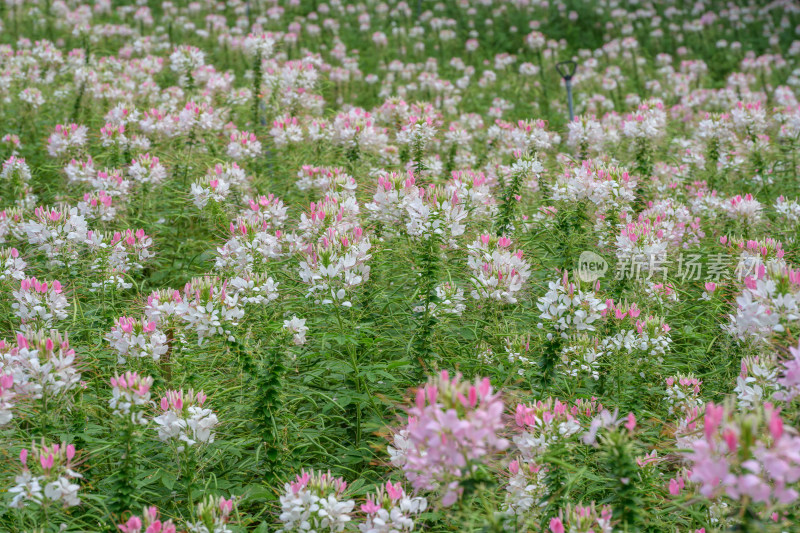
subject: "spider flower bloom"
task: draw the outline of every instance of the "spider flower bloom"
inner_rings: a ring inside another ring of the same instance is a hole
[[[217,277],[206,276],[202,278],[194,278],[184,287],[184,298],[176,307],[176,311],[185,323],[186,329],[196,332],[198,340],[198,346],[202,344],[206,338],[218,335],[225,335],[229,340],[234,338],[231,328],[238,326],[239,322],[244,316],[244,310],[241,305],[237,292],[228,290],[228,280],[223,280]]]
[[[555,176],[555,182],[551,188],[550,199],[556,201],[578,201],[587,200],[591,202],[597,207],[598,215],[609,216],[616,212],[624,212],[634,200],[638,181],[626,168],[610,165],[601,160],[585,160],[578,166],[567,167],[563,173]]]
[[[700,493],[707,498],[715,498],[724,495],[733,500],[743,499],[758,503],[787,505],[798,499],[797,485],[800,478],[800,437],[795,429],[784,425],[779,409],[767,402],[745,412],[737,412],[732,403],[717,406],[712,403],[707,404],[704,419],[704,437],[693,442],[686,457],[690,463],[691,472],[687,478],[692,482],[698,484]]]
[[[515,410],[515,420],[519,433],[512,439],[521,453],[522,459],[529,462],[536,461],[548,448],[552,443],[561,442],[576,441],[578,433],[589,425],[595,414],[600,413],[604,410],[602,405],[593,398],[589,400],[577,400],[571,405],[556,398],[548,398],[530,405],[518,404]]]
[[[37,332],[29,330],[24,334],[18,332],[15,345],[0,341],[0,359],[3,372],[12,374],[14,393],[36,400],[46,398],[48,407],[52,409],[69,404],[70,400],[68,392],[78,386],[81,374],[79,373],[74,349],[70,348],[67,337],[54,330],[49,331],[43,330]]]
[[[446,314],[461,316],[466,309],[464,293],[464,290],[449,282],[445,282],[440,284],[435,288],[436,302],[430,302],[428,310],[432,316],[437,317]],[[414,307],[413,311],[417,313],[423,313],[425,310],[425,305]]]
[[[430,116],[424,117],[419,117],[412,114],[407,120],[406,124],[402,125],[401,129],[397,134],[397,140],[399,144],[407,145],[413,149],[419,149],[421,152],[427,146],[436,135],[436,119]]]
[[[177,529],[171,519],[164,522],[158,519],[158,510],[154,505],[143,509],[142,516],[132,515],[125,523],[116,525],[122,533],[176,533]]]
[[[216,497],[208,495],[197,505],[196,514],[197,521],[193,523],[186,523],[189,532],[225,532],[232,531],[225,525],[230,521],[232,512],[234,508],[234,498],[226,499],[222,496]]]
[[[227,155],[236,160],[252,159],[260,155],[262,147],[255,134],[247,131],[232,132],[230,136],[230,141],[227,147]]]
[[[85,244],[88,237],[88,228],[84,217],[79,214],[77,207],[64,208],[45,207],[41,206],[34,209],[34,217],[25,221],[20,225],[20,230],[30,244],[47,257],[49,263],[57,265],[64,265],[63,259],[77,260],[79,249]]]
[[[340,167],[332,167],[303,165],[297,174],[297,178],[296,186],[301,190],[318,189],[322,194],[334,197],[339,201],[347,197],[355,197],[357,186],[356,180]]]
[[[350,308],[349,293],[369,280],[370,267],[367,263],[372,257],[369,253],[371,246],[369,238],[359,226],[349,230],[338,230],[330,226],[316,242],[307,246],[303,251],[303,259],[300,263],[300,279],[308,285],[307,297],[313,297],[317,303],[339,305]],[[318,212],[318,216],[324,216],[324,212]],[[338,218],[343,219],[340,211]]]
[[[678,448],[686,449],[691,447],[691,443],[696,439],[701,437],[696,433],[704,401],[700,397],[700,390],[702,382],[691,374],[687,375],[679,374],[666,378],[666,398],[669,405],[669,413],[676,415],[677,423],[675,427],[675,435]]]
[[[428,240],[434,235],[438,235],[442,237],[446,245],[452,248],[456,247],[455,237],[463,235],[469,214],[463,201],[455,188],[449,187],[436,186],[432,184],[426,188],[408,187],[413,184],[409,179],[406,183],[406,190],[402,192],[407,196],[403,201],[406,218],[405,229],[407,234],[417,239]],[[417,192],[409,196],[407,192]]]
[[[136,182],[144,184],[158,184],[167,178],[167,172],[164,166],[160,163],[160,159],[147,153],[135,157],[127,169],[128,175]]]
[[[302,124],[298,121],[297,117],[293,117],[289,114],[284,115],[276,118],[273,122],[273,126],[269,132],[273,139],[273,141],[277,147],[284,147],[293,143],[298,144],[304,142],[304,133]]]
[[[594,289],[599,289],[599,282],[593,287],[583,290],[580,282],[570,282],[567,271],[565,270],[561,280],[549,282],[547,293],[538,299],[537,306],[542,313],[538,316],[543,320],[537,327],[547,329],[548,340],[556,334],[566,339],[570,334],[588,331],[595,331],[595,322],[605,315],[608,303],[604,303],[597,295]]]
[[[88,128],[86,126],[73,123],[68,125],[58,124],[53,132],[48,139],[48,154],[53,157],[58,157],[81,148],[86,144]]]
[[[183,442],[190,446],[200,443],[213,443],[215,435],[212,430],[218,425],[218,419],[211,409],[202,407],[207,397],[202,391],[195,394],[191,388],[185,395],[183,390],[168,390],[166,394],[160,401],[160,407],[163,413],[152,420],[158,425],[158,437],[163,442],[167,442],[173,439]],[[184,450],[182,443],[178,448],[179,452]]]
[[[11,157],[3,162],[0,168],[0,179],[5,180],[6,186],[10,186],[15,189],[28,183],[31,178],[31,171],[24,158],[20,158],[12,155]]]
[[[636,112],[625,116],[621,125],[621,130],[623,135],[628,138],[653,140],[662,136],[666,128],[666,115],[664,111],[663,103],[657,100],[640,103]]]
[[[277,532],[285,533],[314,530],[336,532],[342,531],[351,519],[350,513],[354,510],[355,504],[354,500],[344,500],[342,496],[348,484],[341,478],[334,478],[330,473],[324,474],[302,471],[293,482],[284,484],[284,494],[280,496],[281,512],[279,519],[284,526]]]
[[[150,401],[150,388],[153,382],[153,377],[141,377],[135,372],[128,372],[110,379],[110,383],[112,387],[112,397],[109,401],[109,406],[114,410],[113,415],[131,419],[132,424],[146,425],[143,406],[148,405]]]
[[[378,127],[370,113],[361,108],[354,107],[347,111],[339,114],[334,118],[331,124],[331,142],[336,145],[358,150],[367,153],[380,153],[386,146],[389,140],[385,128]]]
[[[98,219],[102,221],[110,221],[114,219],[117,214],[117,210],[113,203],[113,197],[103,190],[84,194],[83,201],[78,203],[77,207],[79,212],[85,219],[92,220]]]
[[[778,371],[778,362],[773,354],[745,356],[741,361],[740,366],[741,370],[736,382],[734,391],[737,395],[739,407],[746,410],[762,403],[772,397],[780,388],[777,381]]]
[[[158,328],[156,322],[145,318],[138,320],[131,317],[121,316],[105,338],[118,355],[118,363],[123,365],[126,361],[126,356],[141,358],[149,357],[156,361],[160,359],[167,351],[169,347],[166,334]]]
[[[194,203],[198,209],[203,209],[211,199],[219,203],[223,203],[227,197],[232,191],[237,189],[242,190],[246,188],[248,183],[248,178],[245,172],[235,161],[234,163],[216,164],[213,168],[209,168],[205,176],[197,180],[191,187],[191,192]]]
[[[800,395],[800,343],[798,346],[788,348],[793,359],[787,359],[781,362],[781,374],[778,380],[778,384],[784,389],[775,395],[776,399],[787,401],[791,401],[796,397]]]
[[[478,379],[472,384],[461,382],[461,375],[456,375],[452,380],[446,370],[418,389],[414,406],[409,409],[408,438],[410,444],[404,468],[407,477],[415,489],[431,490],[441,486],[443,491],[442,505],[450,506],[459,498],[462,491],[458,481],[469,476],[477,463],[509,447],[509,441],[496,435],[503,427],[502,417],[504,406],[499,393],[493,393],[489,378]]]
[[[267,59],[273,55],[276,42],[274,34],[267,32],[269,33],[249,34],[242,40],[242,50],[248,55],[256,58],[259,60]]]
[[[599,152],[602,148],[603,144],[606,140],[606,136],[602,126],[593,116],[587,116],[583,116],[575,117],[574,121],[568,124],[568,132],[567,145],[578,150],[582,153],[586,153],[590,150]]]
[[[103,273],[103,280],[92,283],[92,292],[99,290],[105,285],[113,285],[121,289],[128,289],[133,285],[125,280],[124,274],[144,268],[143,264],[153,258],[152,246],[153,242],[152,238],[144,233],[142,229],[129,229],[122,232],[117,231],[112,235],[103,235],[89,230],[89,239],[94,240],[94,247],[98,251],[98,255],[93,264],[94,269]]]
[[[15,405],[10,401],[15,397],[16,393],[12,389],[14,381],[13,376],[10,374],[0,373],[0,426],[1,426],[9,422],[13,417],[12,409]]]
[[[309,328],[305,324],[307,319],[300,319],[294,314],[290,320],[284,320],[283,329],[287,331],[293,335],[293,343],[296,345],[302,345],[306,343],[306,334]]]
[[[188,45],[178,45],[169,57],[171,70],[182,75],[188,74],[205,64],[205,53],[196,47]]]
[[[248,206],[241,211],[242,218],[255,225],[260,226],[265,229],[282,228],[288,217],[287,213],[288,209],[284,204],[282,200],[273,194],[245,197],[244,202]]]
[[[284,253],[284,243],[287,242],[285,234],[280,230],[271,230],[269,218],[271,213],[252,211],[258,216],[265,216],[263,220],[253,219],[257,217],[240,217],[230,222],[228,240],[221,246],[217,248],[217,254],[215,262],[215,271],[234,274],[239,277],[246,277],[255,272],[263,272],[267,267],[268,261],[281,257]]]
[[[367,515],[364,523],[357,526],[362,533],[388,533],[404,531],[412,531],[414,527],[413,515],[424,512],[427,507],[427,500],[423,497],[409,497],[399,482],[394,485],[387,481],[385,487],[380,487],[377,493],[368,495],[366,503],[361,506],[361,510]]]
[[[20,257],[19,251],[15,248],[0,248],[0,282],[7,280],[16,280],[20,281],[25,278],[24,270],[27,266],[26,261]]]
[[[598,511],[593,501],[588,507],[581,504],[574,506],[568,505],[565,511],[563,508],[559,513],[559,516],[552,519],[549,523],[549,530],[553,533],[562,533],[566,532],[573,533],[611,533],[613,530],[611,521],[612,517],[612,511],[610,506],[604,506]]]
[[[765,264],[755,264],[752,275],[745,275],[741,294],[736,297],[737,308],[734,314],[729,314],[729,323],[725,328],[739,338],[766,342],[775,334],[781,334],[793,327],[800,319],[797,305],[800,300],[800,270],[795,270],[789,266],[771,262]]]
[[[726,208],[729,218],[750,223],[755,223],[760,220],[763,207],[750,193],[743,195],[737,195],[730,199]]]
[[[511,304],[518,302],[516,296],[521,290],[530,275],[530,265],[523,258],[523,251],[519,249],[512,251],[511,246],[511,240],[506,237],[496,238],[487,234],[479,237],[468,249],[469,256],[468,265],[472,272],[471,282],[473,286],[472,296],[476,299],[490,299]]]
[[[10,507],[21,509],[30,504],[44,505],[46,501],[60,502],[65,508],[80,505],[80,500],[77,495],[80,486],[71,481],[83,477],[73,470],[73,460],[76,453],[75,445],[69,444],[54,444],[48,447],[42,442],[40,446],[33,446],[31,450],[23,449],[20,454],[19,458],[23,471],[15,477],[16,485],[8,491],[14,495]]]
[[[502,515],[511,520],[507,527],[516,522],[517,530],[521,528],[525,519],[539,517],[542,509],[538,504],[548,495],[546,481],[546,469],[534,462],[520,458],[512,461],[508,467],[510,476],[507,483]]]

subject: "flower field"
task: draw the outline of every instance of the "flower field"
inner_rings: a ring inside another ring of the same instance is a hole
[[[800,532],[800,5],[790,0],[440,0],[250,0],[246,1],[4,0],[0,5],[0,340],[0,532],[242,533],[247,532],[404,532]]]

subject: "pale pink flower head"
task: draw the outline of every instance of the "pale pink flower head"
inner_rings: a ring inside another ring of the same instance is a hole
[[[176,533],[177,529],[171,519],[164,522],[158,519],[158,509],[154,506],[144,507],[141,517],[133,515],[123,524],[118,524],[117,527],[124,533]]]
[[[699,493],[708,498],[715,498],[723,494],[733,500],[747,499],[753,502],[771,504],[788,504],[798,499],[796,487],[800,476],[800,456],[796,453],[800,446],[800,438],[794,428],[785,426],[778,409],[768,402],[745,411],[736,409],[732,402],[721,405],[708,404],[704,421],[705,437],[691,442],[691,451],[685,454],[692,468],[687,478],[699,486]]]
[[[488,378],[478,379],[471,383],[461,381],[461,374],[451,377],[446,370],[417,390],[414,406],[408,409],[409,421],[407,428],[409,444],[407,459],[404,469],[407,477],[415,489],[429,490],[441,485],[443,492],[442,501],[443,505],[450,505],[458,499],[461,492],[459,481],[470,474],[469,464],[485,460],[509,447],[508,441],[497,434],[503,429],[503,403],[498,394],[493,392]]]

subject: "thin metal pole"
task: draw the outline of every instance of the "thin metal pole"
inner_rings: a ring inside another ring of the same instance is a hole
[[[572,85],[571,78],[566,78],[565,81],[567,94],[569,115],[570,123],[574,120],[573,104],[572,89]]]

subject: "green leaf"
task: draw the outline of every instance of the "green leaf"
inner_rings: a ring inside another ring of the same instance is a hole
[[[163,469],[161,472],[160,479],[162,483],[167,489],[172,490],[174,487],[176,480],[176,476],[172,473]]]

